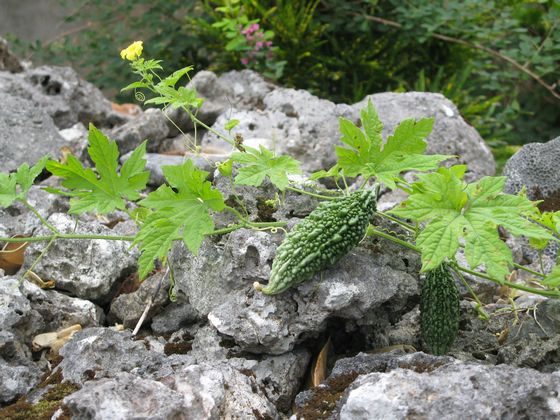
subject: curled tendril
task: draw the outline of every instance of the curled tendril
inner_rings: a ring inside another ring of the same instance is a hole
[[[145,94],[139,91],[135,91],[134,96],[136,100],[140,102],[144,102],[146,99]]]
[[[286,229],[282,227],[277,227],[273,226],[271,227],[253,227],[254,230],[261,231],[270,231],[270,233],[276,233],[280,230],[287,234],[287,230]]]

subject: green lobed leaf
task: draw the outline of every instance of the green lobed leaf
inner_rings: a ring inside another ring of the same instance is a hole
[[[560,287],[560,265],[556,265],[548,275],[542,282],[544,285],[549,287],[554,288]]]
[[[402,121],[384,145],[381,134],[383,126],[372,103],[368,100],[368,106],[361,111],[362,130],[352,122],[344,118],[340,118],[341,141],[349,147],[336,146],[336,152],[338,159],[338,164],[347,176],[356,176],[375,177],[389,188],[394,189],[401,173],[407,171],[425,171],[435,169],[440,162],[451,157],[444,155],[424,155],[427,144],[424,140],[431,132],[433,125],[433,118],[425,118],[417,121],[410,119]]]
[[[224,129],[227,131],[229,131],[236,127],[240,122],[240,120],[236,119],[231,119],[224,125]]]
[[[144,170],[146,162],[144,158],[146,147],[146,141],[137,147],[130,156],[123,164],[119,175],[118,168],[119,151],[115,142],[111,141],[90,123],[89,132],[89,143],[88,152],[95,165],[96,172],[89,168],[84,168],[80,161],[70,154],[65,164],[50,159],[45,166],[52,174],[63,178],[62,186],[68,191],[50,189],[51,192],[72,196],[69,214],[82,213],[88,211],[96,211],[103,214],[119,209],[125,209],[125,199],[136,200],[140,197],[139,192],[144,189],[149,178],[149,172]]]
[[[17,197],[16,190],[16,177],[12,174],[0,173],[0,207],[7,207],[11,205],[15,201]]]
[[[213,232],[214,224],[209,211],[222,211],[225,206],[222,194],[217,190],[213,189],[210,182],[206,180],[208,173],[196,168],[191,160],[186,160],[183,165],[169,166],[163,166],[163,172],[169,185],[163,185],[139,202],[140,205],[153,209],[152,213],[147,216],[133,244],[140,244],[141,256],[139,260],[139,273],[141,278],[145,278],[153,268],[155,259],[165,257],[171,248],[173,241],[181,238],[189,250],[196,255],[205,235]]]
[[[323,170],[320,170],[313,173],[311,175],[309,178],[311,180],[316,180],[324,178],[331,177],[337,178],[341,176],[340,169],[337,163],[334,166],[327,171]]]
[[[28,192],[38,175],[42,172],[49,157],[44,155],[31,169],[28,163],[24,163],[20,165],[15,173],[0,173],[0,207],[9,207],[15,200],[25,200]]]
[[[237,152],[232,154],[231,160],[241,164],[235,177],[234,182],[239,185],[243,185],[260,186],[267,176],[273,184],[282,191],[289,185],[288,174],[301,174],[300,163],[290,156],[275,156],[272,152],[260,144],[259,150],[249,147],[245,147],[246,153]]]
[[[485,177],[478,181],[467,185],[461,179],[464,173],[464,167],[453,167],[449,169],[441,168],[435,173],[418,175],[419,181],[413,184],[412,192],[408,199],[390,213],[419,222],[428,222],[417,238],[417,244],[422,252],[422,271],[432,269],[447,259],[453,259],[460,243],[464,242],[466,259],[471,268],[484,266],[488,274],[502,281],[509,271],[509,266],[513,263],[511,251],[499,237],[497,226],[502,226],[515,235],[552,239],[550,233],[540,226],[530,222],[527,218],[537,212],[535,204],[523,196],[506,194],[502,192],[505,179],[501,177]]]

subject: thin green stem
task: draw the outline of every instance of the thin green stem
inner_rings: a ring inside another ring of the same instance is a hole
[[[386,213],[381,212],[377,212],[375,213],[379,215],[398,224],[411,232],[416,234],[417,232],[416,228],[412,225],[405,222]]]
[[[331,197],[317,194],[310,192],[297,188],[289,186],[286,189],[302,194],[308,195],[314,197],[325,200],[333,200],[339,197],[334,196],[336,197]]]
[[[49,242],[46,247],[42,250],[40,254],[31,265],[20,278],[19,280],[19,284],[21,285],[27,276],[34,268],[37,264],[43,257],[54,242],[56,239],[56,235],[53,235],[52,239]]]
[[[16,238],[0,237],[0,242],[16,243],[27,242],[39,242],[50,241],[54,239],[79,240],[90,240],[97,239],[104,240],[127,241],[132,242],[136,238],[133,236],[117,236],[94,234],[64,234],[60,233],[58,234],[30,237]]]
[[[371,177],[364,177],[364,179],[360,185],[358,189],[358,190],[362,190],[370,178]]]
[[[536,289],[520,284],[510,282],[505,280],[501,281],[494,278],[486,274],[482,273],[460,266],[454,263],[452,265],[455,269],[493,282],[499,285],[504,285],[508,287],[548,297],[556,298],[560,298],[560,290],[546,290]],[[367,235],[370,236],[374,235],[387,239],[407,248],[419,253],[421,252],[419,248],[407,242],[379,230],[370,225],[368,228]]]
[[[270,228],[283,227],[287,224],[284,222],[253,222],[250,226],[243,224],[237,224],[229,226],[228,227],[215,230],[208,235],[217,235],[226,234],[240,229],[249,227],[262,228]],[[182,238],[177,238],[180,239]]]
[[[412,244],[408,242],[395,237],[391,235],[376,229],[371,225],[368,226],[367,235],[370,236],[378,236],[396,243],[402,246],[412,250],[419,253],[421,252],[419,248]]]
[[[529,268],[516,263],[512,263],[515,268],[523,270],[537,276],[543,278],[547,276],[541,272],[536,271]]]
[[[226,205],[225,208],[225,210],[235,215],[239,220],[245,222],[243,223],[247,223],[247,220],[239,211],[232,207]]]
[[[477,310],[481,316],[482,315],[487,321],[489,318],[488,314],[484,311],[482,302],[481,302],[476,294],[459,270],[454,270],[457,275],[458,275],[462,282],[469,292],[475,301],[477,305]],[[452,266],[453,269],[456,266]]]
[[[57,234],[61,233],[57,230],[57,229],[44,218],[40,215],[40,214],[28,201],[24,199],[20,199],[20,200],[30,211],[34,213],[37,218],[48,228],[54,233]]]
[[[544,290],[536,289],[516,283],[514,283],[505,280],[501,281],[493,278],[483,273],[478,272],[458,265],[456,264],[452,264],[456,269],[464,272],[493,282],[499,285],[503,285],[511,288],[520,290],[525,291],[531,293],[554,298],[560,298],[560,290]]]
[[[232,146],[236,146],[235,145],[234,141],[225,136],[212,128],[200,120],[189,110],[185,107],[182,108],[189,114],[189,115],[192,120],[195,124],[198,124],[209,131],[228,143]]]

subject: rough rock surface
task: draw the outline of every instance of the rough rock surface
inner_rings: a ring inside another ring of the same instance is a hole
[[[526,144],[506,162],[503,173],[507,178],[504,191],[508,193],[514,194],[520,191],[524,185],[526,188],[528,198],[532,200],[545,200],[538,206],[544,211],[556,211],[560,210],[560,173],[558,170],[558,163],[560,159],[560,136],[545,143],[532,143]]]
[[[9,209],[0,208],[0,236],[10,236],[18,234],[22,234],[31,235],[41,224],[38,218],[27,209],[22,203],[17,202],[12,204]],[[45,219],[55,212],[65,212],[69,209],[68,201],[60,197],[45,191],[39,186],[32,186],[27,195],[27,200],[38,212]]]
[[[266,282],[270,271],[270,263],[281,235],[241,230],[225,236],[220,242],[205,241],[196,258],[177,245],[171,259],[178,268],[175,279],[179,290],[190,297],[192,306],[203,316],[207,315],[210,322],[219,332],[230,337],[244,350],[258,353],[281,354],[291,350],[296,344],[324,330],[328,317],[337,317],[369,323],[375,323],[391,315],[384,306],[390,300],[394,311],[406,304],[409,298],[418,293],[417,276],[418,261],[417,256],[394,245],[382,243],[388,253],[382,255],[375,251],[380,245],[377,239],[370,239],[352,251],[334,267],[323,272],[320,276],[280,295],[268,296],[255,292],[252,288],[253,281]]]
[[[80,324],[83,328],[100,326],[104,319],[104,314],[102,308],[88,300],[74,298],[53,290],[44,290],[32,283],[24,282],[24,292],[33,310],[40,314],[44,323],[43,332],[53,332],[70,326],[76,324]]]
[[[128,243],[120,241],[96,240],[80,241],[60,240],[54,242],[49,249],[35,266],[34,270],[43,280],[50,279],[54,280],[58,289],[67,291],[78,297],[104,303],[118,284],[118,281],[135,270],[136,266],[136,251],[128,249]],[[63,233],[73,232],[76,224],[75,220],[66,214],[56,213],[49,217],[48,221]],[[95,234],[114,235],[112,231],[97,221],[91,221],[80,226],[79,232]],[[38,257],[44,248],[44,244],[33,244],[26,249],[26,262],[27,266]],[[41,227],[35,234],[43,235],[52,233],[45,227]]]
[[[118,127],[112,130],[107,133],[108,137],[116,141],[118,145],[120,154],[122,155],[131,151],[141,144],[144,140],[148,140],[146,148],[150,152],[155,152],[163,141],[169,136],[169,130],[167,120],[162,111],[158,109],[153,108],[147,110],[125,124]]]
[[[0,277],[0,404],[9,402],[23,395],[33,388],[39,382],[41,375],[41,370],[30,358],[29,344],[33,335],[37,333],[42,329],[44,324],[40,314],[32,308],[31,304],[19,289],[19,282],[16,278]]]
[[[339,419],[405,419],[410,417],[471,419],[490,418],[512,419],[521,418],[557,418],[560,414],[560,377],[556,375],[545,375],[529,369],[521,369],[505,365],[494,367],[479,365],[450,364],[430,372],[418,372],[404,369],[394,370],[387,373],[372,373],[358,378],[349,388],[343,400]],[[465,401],[469,401],[469,409],[466,411]],[[431,404],[425,403],[427,394]]]
[[[159,313],[153,316],[151,326],[151,328],[154,334],[159,335],[170,334],[180,330],[182,328],[192,324],[198,319],[198,313],[186,299],[183,294],[178,294],[177,301],[168,305]]]
[[[150,309],[146,316],[146,321],[150,320],[154,314],[160,312],[162,308],[168,301],[169,278],[162,282],[163,271],[156,274],[145,279],[137,290],[131,293],[122,294],[116,297],[111,303],[109,315],[111,319],[115,318],[122,322],[126,328],[133,328],[141,316],[144,311],[149,299],[153,299]]]
[[[148,350],[143,341],[136,341],[132,339],[130,332],[119,332],[109,328],[89,328],[75,334],[72,338],[59,352],[63,359],[57,368],[61,370],[64,379],[77,384],[83,384],[86,380],[114,377],[120,372],[132,372],[139,367],[151,366],[161,359],[163,355]]]
[[[130,373],[120,372],[115,378],[95,380],[87,382],[81,390],[72,394],[64,399],[64,405],[73,418],[90,419],[105,419],[126,420],[131,418],[174,419],[205,418],[203,417],[189,417],[185,411],[182,395],[173,391],[158,381],[147,379],[143,379]]]
[[[43,108],[37,106],[30,100],[4,93],[0,102],[0,151],[0,172],[11,172],[25,162],[33,164],[48,153],[54,158],[58,158],[60,149],[68,143],[59,133],[51,118]]]
[[[68,128],[79,122],[87,126],[92,123],[99,127],[110,125],[110,119],[114,117],[110,103],[94,85],[80,78],[76,72],[70,67],[42,66],[27,71],[24,78],[30,86],[31,99],[51,116],[57,127],[61,129]]]
[[[297,418],[312,418],[319,410],[323,410],[321,418],[362,419],[404,419],[412,417],[461,419],[496,418],[557,418],[560,414],[560,378],[557,374],[547,375],[530,369],[513,367],[508,365],[490,366],[460,362],[449,357],[439,357],[418,353],[403,355],[397,352],[382,354],[360,354],[354,357],[337,361],[331,374],[321,386],[299,394],[296,399]]]

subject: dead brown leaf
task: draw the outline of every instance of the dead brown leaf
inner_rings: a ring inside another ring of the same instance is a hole
[[[6,275],[11,275],[16,274],[19,269],[20,269],[24,262],[24,258],[25,250],[28,244],[27,242],[7,242],[4,246],[0,252],[0,268],[4,271]],[[15,235],[11,238],[19,238],[24,237],[23,235]]]

